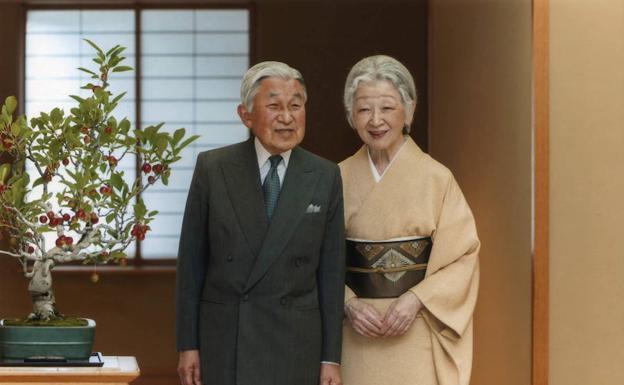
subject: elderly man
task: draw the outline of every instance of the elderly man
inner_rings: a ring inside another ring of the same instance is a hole
[[[298,71],[281,62],[262,62],[249,69],[243,77],[238,115],[255,136],[245,142],[199,154],[186,205],[179,249],[176,296],[178,371],[183,385],[336,385],[341,383],[339,369],[344,290],[344,224],[341,179],[337,166],[298,147],[304,136],[306,91],[302,76]]]

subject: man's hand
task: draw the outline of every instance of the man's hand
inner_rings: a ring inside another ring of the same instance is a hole
[[[322,363],[320,369],[320,385],[342,385],[342,382],[340,372],[340,366],[338,365],[328,364]]]
[[[372,306],[356,298],[352,298],[345,303],[345,312],[350,321],[353,328],[356,332],[363,336],[374,338],[381,337],[383,334],[383,322],[381,314]]]
[[[383,337],[399,336],[404,334],[412,324],[417,314],[423,306],[418,297],[412,292],[408,290],[392,303],[387,310],[383,320]]]
[[[201,385],[200,366],[199,350],[188,350],[186,351],[181,351],[179,354],[178,372],[180,379],[182,385]]]

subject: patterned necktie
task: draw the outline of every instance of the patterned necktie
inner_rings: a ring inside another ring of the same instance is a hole
[[[271,164],[269,171],[263,183],[263,189],[265,205],[269,222],[271,221],[272,215],[278,200],[280,189],[280,182],[279,177],[277,171],[277,166],[283,158],[279,155],[274,155],[268,158]]]

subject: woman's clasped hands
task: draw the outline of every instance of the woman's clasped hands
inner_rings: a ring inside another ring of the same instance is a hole
[[[415,294],[409,290],[393,301],[383,315],[371,305],[357,298],[352,298],[345,303],[345,312],[350,321],[352,326],[356,332],[363,336],[371,338],[377,338],[399,336],[403,335],[411,326],[416,316],[423,306],[421,302]]]

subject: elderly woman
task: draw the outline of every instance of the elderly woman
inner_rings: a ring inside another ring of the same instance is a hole
[[[408,134],[416,106],[416,90],[412,76],[402,64],[391,57],[379,55],[362,59],[351,70],[346,80],[344,100],[348,121],[364,143],[360,150],[340,164],[343,179],[347,246],[347,283],[344,308],[350,322],[345,322],[342,365],[344,385],[468,385],[472,358],[472,317],[477,295],[479,274],[478,259],[479,243],[472,214],[451,172],[420,149]]]

